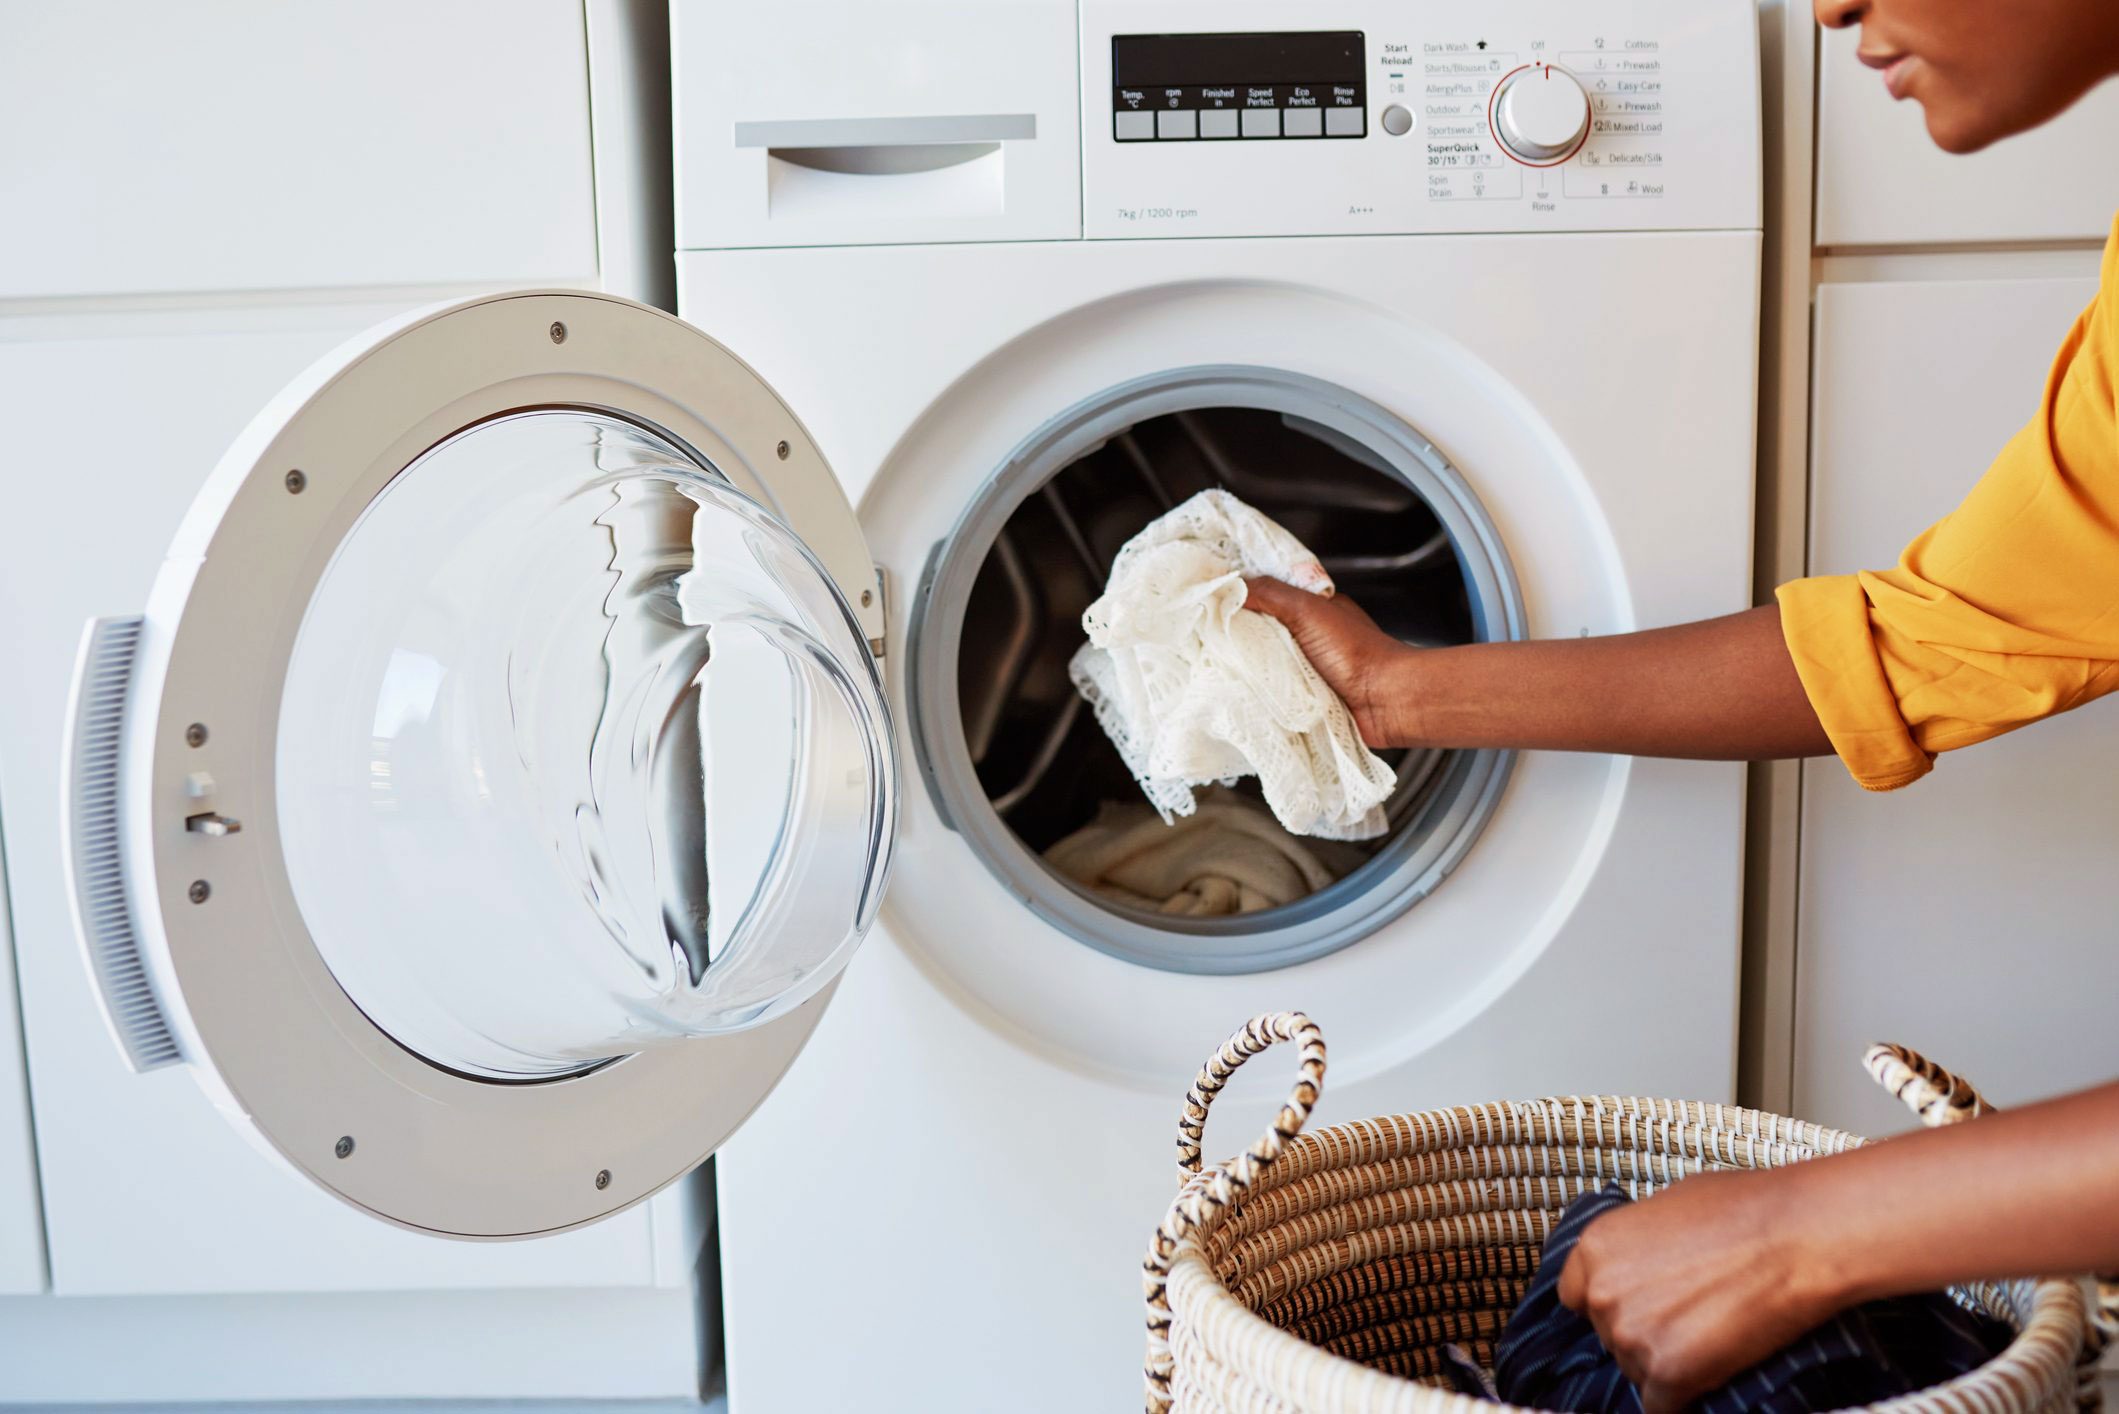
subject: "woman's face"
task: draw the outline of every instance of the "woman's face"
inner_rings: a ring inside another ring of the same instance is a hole
[[[1877,70],[1894,98],[1920,101],[1932,140],[1949,152],[1973,152],[2001,138],[2030,129],[2059,114],[2102,78],[2119,70],[2119,0],[1815,0],[1816,17],[1827,27],[1861,26],[1860,58]]]

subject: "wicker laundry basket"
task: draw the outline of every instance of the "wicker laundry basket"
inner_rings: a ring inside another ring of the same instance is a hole
[[[1373,1119],[1301,1134],[1324,1080],[1325,1046],[1317,1025],[1299,1013],[1258,1016],[1212,1057],[1187,1096],[1179,1127],[1179,1194],[1150,1243],[1146,1263],[1146,1409],[1204,1414],[1474,1414],[1493,1407],[1432,1384],[1444,1344],[1457,1343],[1490,1368],[1493,1345],[1536,1267],[1544,1239],[1569,1201],[1614,1179],[1637,1198],[1703,1169],[1774,1167],[1859,1146],[1860,1137],[1769,1114],[1716,1104],[1612,1097],[1490,1104]],[[1964,1377],[1877,1408],[1930,1414],[2099,1408],[2096,1361],[2109,1330],[2078,1281],[2045,1278],[1965,1287],[1952,1294],[2016,1327],[2019,1335],[1999,1357]],[[1199,1151],[1208,1107],[1238,1066],[1281,1040],[1299,1046],[1300,1077],[1270,1131],[1237,1157],[1202,1171]],[[1973,1117],[1987,1108],[1970,1087],[1902,1048],[1877,1046],[1867,1067],[1931,1126]]]

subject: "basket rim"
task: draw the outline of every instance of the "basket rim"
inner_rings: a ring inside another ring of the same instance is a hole
[[[1208,1356],[1303,1407],[1318,1397],[1351,1411],[1418,1410],[1423,1414],[1491,1414],[1492,1403],[1371,1367],[1313,1344],[1265,1320],[1231,1290],[1217,1272],[1208,1245],[1251,1200],[1377,1157],[1355,1158],[1364,1142],[1389,1144],[1407,1130],[1422,1137],[1403,1154],[1427,1154],[1474,1149],[1598,1148],[1611,1153],[1661,1154],[1663,1149],[1639,1143],[1565,1145],[1516,1133],[1513,1124],[1580,1115],[1651,1121],[1705,1138],[1727,1136],[1784,1152],[1755,1167],[1778,1167],[1868,1145],[1862,1136],[1763,1110],[1721,1103],[1623,1095],[1576,1095],[1452,1106],[1351,1120],[1293,1135],[1275,1162],[1261,1171],[1242,1201],[1217,1211],[1215,1221],[1185,1235],[1171,1258],[1168,1292],[1172,1325],[1188,1325]],[[2010,1293],[2022,1321],[2009,1344],[1991,1360],[1951,1380],[1867,1407],[1879,1414],[1938,1414],[1942,1411],[2036,1408],[2073,1396],[2077,1355],[2090,1322],[2081,1282],[2066,1276],[1985,1283]],[[1212,1165],[1191,1180],[1205,1184],[1228,1166]],[[1700,1172],[1748,1166],[1699,1161]],[[1483,1122],[1508,1120],[1498,1132]]]
[[[1190,1326],[1214,1358],[1306,1408],[1310,1399],[1328,1390],[1334,1406],[1353,1410],[1417,1409],[1428,1414],[1492,1414],[1494,1403],[1375,1369],[1312,1344],[1264,1320],[1227,1290],[1195,1241],[1186,1240],[1173,1260],[1169,1288],[1172,1313],[1178,1322]],[[2088,1308],[2079,1284],[2067,1278],[2023,1279],[2032,1288],[2030,1313],[2007,1347],[1988,1362],[1949,1381],[1862,1408],[1877,1414],[1934,1414],[1942,1410],[2038,1409],[2073,1392],[2076,1355]],[[1302,1379],[1303,1391],[1289,1395],[1289,1378],[1306,1368],[1313,1373]],[[1536,1406],[1502,1406],[1555,1414]],[[1194,1307],[1194,1296],[1207,1308]]]

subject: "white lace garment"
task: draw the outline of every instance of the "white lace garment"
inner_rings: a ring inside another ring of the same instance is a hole
[[[1164,821],[1193,812],[1195,788],[1256,774],[1275,817],[1293,834],[1344,840],[1374,838],[1387,830],[1382,805],[1396,785],[1394,772],[1361,742],[1348,709],[1316,672],[1280,621],[1244,608],[1246,576],[1271,576],[1308,592],[1330,595],[1334,585],[1316,557],[1283,527],[1224,490],[1204,491],[1151,523],[1119,550],[1104,593],[1082,616],[1089,641],[1070,661],[1070,676]]]

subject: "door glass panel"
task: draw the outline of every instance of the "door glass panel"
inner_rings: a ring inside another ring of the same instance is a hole
[[[321,578],[298,635],[281,701],[276,796],[288,872],[305,922],[340,986],[394,1040],[439,1065],[491,1078],[550,1078],[641,1049],[760,1024],[811,998],[843,965],[878,905],[894,822],[895,762],[878,678],[863,635],[830,576],[786,526],[669,438],[602,413],[554,408],[514,414],[466,429],[413,461],[367,508]]]

